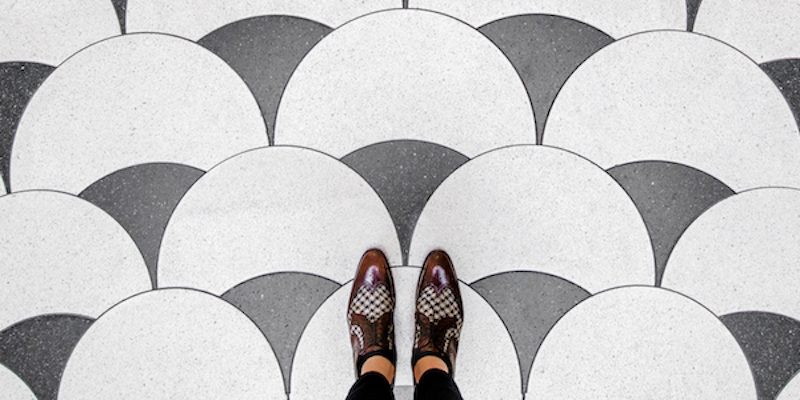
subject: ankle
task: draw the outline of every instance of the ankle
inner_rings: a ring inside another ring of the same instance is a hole
[[[389,383],[393,383],[395,372],[395,367],[390,360],[383,356],[377,355],[369,358],[365,361],[361,369],[359,376],[371,372],[377,372],[384,376]]]
[[[448,368],[446,363],[440,358],[435,356],[430,355],[421,358],[417,362],[413,367],[414,373],[414,378],[415,382],[419,382],[419,381],[426,371],[433,370],[433,369],[440,370],[446,373],[450,372]]]

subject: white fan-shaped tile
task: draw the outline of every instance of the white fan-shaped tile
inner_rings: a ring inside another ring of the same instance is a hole
[[[318,43],[303,59],[287,85],[276,118],[275,143],[307,146],[340,157],[369,144],[395,139],[413,139],[434,142],[454,149],[470,157],[493,148],[516,143],[536,143],[536,129],[531,104],[521,79],[503,53],[478,31],[448,16],[421,10],[393,10],[362,17],[334,31]]]
[[[121,31],[115,10],[110,0],[55,0],[44,3],[32,1],[0,0],[0,62],[15,61],[30,61],[53,65],[58,65],[73,54],[93,43],[113,36],[120,35]]]
[[[776,398],[776,400],[793,400],[800,399],[800,374],[798,374],[786,385]]]
[[[735,49],[709,37],[685,32],[664,31],[640,34],[617,41],[597,52],[575,71],[559,93],[551,110],[544,134],[544,143],[572,150],[592,160],[605,168],[639,160],[659,160],[677,162],[697,168],[719,179],[736,191],[763,186],[800,186],[800,135],[791,110],[777,87],[757,65]]]
[[[14,190],[45,188],[77,193],[104,176],[128,166],[151,162],[171,162],[206,169],[237,153],[268,144],[264,122],[254,97],[240,77],[214,54],[191,42],[166,35],[140,34],[122,36],[101,42],[77,54],[54,71],[33,96],[19,124],[11,156],[11,179]]]
[[[400,247],[391,217],[378,196],[358,174],[339,161],[316,151],[290,147],[269,147],[246,152],[219,165],[202,176],[185,195],[175,210],[164,233],[158,265],[158,286],[181,286],[197,288],[219,294],[246,280],[269,272],[286,271],[310,272],[342,283],[352,278],[353,270],[364,251],[372,247],[382,248],[390,261],[400,261]]]
[[[223,300],[208,294],[188,289],[169,289],[153,291],[134,297],[112,308],[92,325],[75,348],[66,366],[59,390],[59,400],[112,398],[119,399],[168,399],[183,398],[232,399],[247,398],[278,399],[285,396],[279,366],[270,345],[255,324],[236,308]]]
[[[36,396],[32,392],[28,386],[13,372],[0,363],[0,390],[3,394],[3,398],[10,400],[36,400]]]
[[[440,247],[449,253],[461,279],[470,282],[495,273],[516,270],[540,271],[567,279],[593,293],[608,288],[631,284],[655,284],[654,257],[645,224],[630,197],[606,172],[579,156],[562,150],[543,146],[515,146],[486,153],[465,164],[448,177],[431,197],[420,216],[412,240],[409,257],[411,263],[421,263],[429,251]]]
[[[344,0],[317,2],[301,2],[290,0],[265,1],[251,0],[214,0],[199,2],[188,0],[129,0],[127,4],[127,32],[161,32],[173,34],[196,40],[220,27],[238,20],[261,15],[291,15],[313,20],[332,27],[336,27],[352,19],[375,11],[403,6],[400,0],[374,0],[367,2],[360,0]]]
[[[0,281],[0,301],[3,311],[0,315],[0,329],[33,316],[56,313],[77,314],[95,318],[114,304],[134,294],[151,289],[146,266],[140,252],[131,238],[115,220],[100,209],[81,199],[61,193],[32,191],[16,193],[0,197],[0,255],[0,269],[3,277]]]
[[[757,395],[749,365],[737,342],[722,322],[701,305],[681,295],[662,289],[646,287],[630,287],[612,290],[594,296],[582,302],[561,318],[545,339],[535,359],[531,373],[527,398],[558,399],[737,399],[755,400]]]
[[[796,22],[800,17],[800,3],[794,0],[703,0],[699,9],[694,27],[695,32],[706,34],[726,42],[745,53],[759,63],[786,58],[800,58],[800,44],[796,39],[800,33],[800,29]]]
[[[455,369],[455,378],[464,399],[522,399],[519,367],[513,343],[502,322],[488,303],[474,291],[462,283],[461,287],[465,316]],[[354,381],[353,359],[345,315],[352,283],[342,287],[323,304],[309,323],[301,339],[296,352],[291,381],[291,400],[313,399],[322,397],[344,398]],[[414,331],[414,296],[420,268],[402,267],[392,269],[396,287],[397,303],[395,315],[396,331],[396,341],[398,352],[396,387],[413,386],[413,377],[409,369]]]
[[[488,23],[505,17],[522,14],[548,14],[564,16],[584,22],[595,27],[616,38],[640,32],[657,29],[686,29],[686,4],[684,0],[632,0],[618,1],[611,5],[607,3],[588,0],[542,0],[538,1],[510,0],[476,1],[454,0],[410,0],[409,7],[436,10],[458,18],[478,28]]]
[[[744,311],[766,311],[800,319],[800,300],[795,283],[800,280],[800,272],[796,267],[800,261],[800,247],[798,243],[798,228],[800,224],[800,190],[780,188],[767,188],[744,192],[726,199],[712,207],[693,222],[679,240],[668,261],[662,286],[673,289],[690,296],[705,305],[718,315]]]

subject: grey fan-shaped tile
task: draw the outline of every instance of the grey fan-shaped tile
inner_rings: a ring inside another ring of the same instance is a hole
[[[764,312],[742,312],[722,316],[721,320],[734,335],[741,346],[751,366],[757,387],[759,400],[774,400],[782,389],[800,369],[800,322],[786,316]]]
[[[375,190],[383,201],[392,217],[398,234],[403,254],[403,264],[408,264],[408,251],[412,234],[418,218],[428,199],[445,178],[457,168],[469,160],[466,156],[456,151],[434,143],[410,140],[399,140],[379,143],[362,148],[347,155],[340,160],[360,174]]]
[[[635,203],[645,222],[654,250],[656,265],[656,284],[660,286],[667,261],[677,241],[688,226],[703,212],[718,202],[734,194],[733,190],[712,176],[702,171],[681,164],[659,161],[644,161],[625,164],[614,167],[607,171],[626,191]]]
[[[121,31],[124,35],[126,32],[126,16],[127,0],[111,0],[113,4],[119,20]]]
[[[9,62],[0,64],[0,172],[7,191],[11,191],[9,170],[10,164],[10,157],[16,129],[24,110],[34,93],[55,68],[48,65],[29,62]]]
[[[509,59],[517,70],[527,90],[535,113],[537,129],[537,143],[541,144],[546,120],[551,106],[559,90],[570,75],[590,56],[615,40],[609,35],[585,23],[562,16],[529,14],[504,18],[482,26],[479,30],[498,46]]]
[[[256,97],[266,123],[270,143],[274,143],[274,133],[275,119],[283,91],[296,67],[312,47],[332,30],[330,27],[308,19],[283,15],[273,15],[249,18],[226,25],[198,40],[198,44],[212,51],[226,61],[243,79]]]
[[[79,196],[103,209],[118,221],[132,237],[141,251],[147,265],[153,287],[157,287],[157,264],[161,240],[168,221],[178,203],[185,193],[204,172],[198,169],[180,164],[154,163],[129,167],[106,176],[85,189]]]
[[[558,320],[568,311],[577,304],[591,295],[581,287],[559,277],[542,273],[525,271],[527,272],[507,272],[487,277],[474,282],[470,286],[489,302],[505,324],[517,350],[523,382],[523,392],[527,391],[528,379],[534,358],[545,337]]]
[[[800,125],[800,59],[784,59],[760,64],[761,68],[768,74],[778,87],[786,99],[796,119]]]
[[[337,282],[318,276],[297,272],[285,272],[265,275],[251,279],[227,291],[222,297],[248,315],[256,324],[268,339],[274,350],[282,371],[286,390],[290,387],[290,376],[295,350],[307,323],[322,303],[341,286]]]
[[[58,314],[56,315],[43,315],[28,319],[11,326],[0,332],[0,362],[13,371],[27,384],[39,400],[56,400],[61,377],[70,355],[75,346],[94,320],[83,316]]]
[[[686,0],[687,6],[687,30],[691,32],[693,30],[697,14],[699,10],[702,0]]]

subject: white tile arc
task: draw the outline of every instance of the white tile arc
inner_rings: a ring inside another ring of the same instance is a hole
[[[464,307],[464,325],[456,361],[455,380],[465,399],[480,399],[485,398],[522,400],[519,365],[513,343],[505,327],[490,305],[462,281],[460,285]],[[315,399],[324,396],[332,398],[345,398],[355,379],[353,358],[345,316],[352,285],[352,280],[336,292],[320,307],[306,328],[298,346],[293,366],[290,395],[291,400]],[[398,353],[396,386],[414,386],[410,365],[414,331],[414,298],[420,267],[393,267],[392,271],[396,289],[397,303],[395,314],[395,328]]]
[[[757,398],[756,389],[747,359],[733,336],[715,315],[693,300],[672,291],[653,287],[625,287],[602,292],[581,302],[561,318],[545,339],[535,359],[531,373],[527,398],[567,399],[586,398],[627,399],[703,399],[716,398],[753,400]]]
[[[267,2],[255,0],[211,0],[200,3],[189,0],[130,0],[127,4],[127,32],[160,32],[173,34],[193,40],[197,40],[216,29],[233,22],[251,17],[266,15],[290,15],[313,20],[335,28],[354,18],[379,10],[402,7],[402,2],[398,0],[375,0],[367,2],[359,0],[343,0],[319,2],[301,2],[289,0],[280,0]]]
[[[667,264],[663,286],[690,296],[705,305],[718,315],[749,311],[764,311],[800,319],[800,303],[794,283],[800,278],[800,274],[795,267],[800,261],[800,248],[797,244],[797,228],[800,224],[800,190],[785,188],[763,188],[743,192],[719,202],[695,220],[678,241]]]
[[[0,302],[4,310],[0,317],[0,330],[25,319],[44,314],[75,314],[95,318],[110,307],[128,297],[151,289],[144,260],[132,239],[116,221],[102,210],[83,200],[67,194],[43,191],[15,192],[0,198],[0,214],[3,220],[3,227],[0,231],[0,245],[2,256],[0,266],[4,277],[0,283]]]
[[[758,65],[737,50],[715,39],[694,33],[671,31],[655,31],[631,36],[612,43],[596,53],[577,69],[561,89],[552,107],[544,133],[543,143],[574,151],[606,168],[635,161],[656,160],[676,162],[697,168],[715,177],[737,191],[766,186],[800,186],[800,175],[794,172],[800,168],[800,133],[789,105],[777,87]]]
[[[256,101],[244,82],[223,60],[195,43],[172,36],[157,34],[134,34],[116,37],[95,44],[74,55],[51,74],[33,96],[19,123],[11,155],[11,185],[15,190],[36,189],[54,189],[76,194],[104,176],[129,166],[151,162],[168,162],[188,165],[205,170],[231,156],[268,143],[265,125]]]
[[[285,397],[278,363],[269,344],[255,324],[245,315],[224,300],[210,294],[188,289],[167,289],[151,291],[131,298],[115,306],[95,321],[76,346],[66,366],[59,389],[59,400],[95,398],[142,399],[205,398],[225,398],[236,399],[253,398],[276,399]]]
[[[75,53],[95,42],[122,34],[116,13],[111,1],[105,0],[58,0],[46,2],[3,0],[0,3],[0,62],[19,61],[27,61],[53,65],[58,65]]]
[[[0,390],[2,390],[4,398],[11,400],[38,400],[34,394],[22,379],[21,379],[12,371],[0,363]]]
[[[486,153],[466,163],[449,176],[429,199],[418,220],[411,243],[409,257],[410,263],[421,263],[430,250],[441,248],[448,252],[458,269],[460,279],[470,282],[501,272],[519,270],[544,272],[566,279],[579,285],[591,293],[618,286],[655,283],[655,267],[651,242],[645,225],[631,198],[608,174],[596,165],[570,152],[545,146],[512,146]]]
[[[617,1],[612,7],[607,3],[584,0],[542,0],[534,2],[521,0],[472,1],[468,0],[411,0],[408,7],[434,10],[449,14],[466,22],[475,27],[479,27],[502,18],[523,14],[547,14],[563,16],[584,22],[597,28],[613,37],[617,38],[645,31],[660,29],[686,29],[686,3],[682,0],[661,1],[657,0],[635,0]]]
[[[800,46],[796,39],[800,32],[796,22],[800,16],[800,3],[792,0],[750,0],[746,1],[724,0],[703,0],[698,11],[694,27],[695,32],[706,34],[736,47],[759,63],[788,58],[800,58]]]
[[[370,144],[397,139],[429,141],[446,146],[470,157],[504,145],[536,142],[536,130],[532,106],[522,81],[511,63],[493,43],[473,28],[453,18],[434,12],[407,9],[378,12],[352,21],[329,34],[310,51],[299,65],[286,86],[276,118],[275,143],[297,145],[317,149],[338,158]]]
[[[312,273],[343,283],[352,278],[352,269],[366,250],[375,247],[383,249],[390,261],[401,260],[399,241],[390,216],[377,194],[357,173],[336,159],[313,150],[286,146],[274,146],[252,150],[231,158],[210,170],[192,186],[175,209],[164,233],[159,258],[158,282],[161,287],[179,286],[196,288],[219,294],[251,278],[272,272],[295,271]]]

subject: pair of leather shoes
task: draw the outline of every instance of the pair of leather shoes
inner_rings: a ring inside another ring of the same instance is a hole
[[[427,256],[417,285],[415,319],[415,334],[412,361],[412,369],[418,360],[426,356],[435,356],[443,360],[452,376],[454,372],[455,361],[463,320],[463,305],[455,272],[449,257],[444,251],[436,250]],[[366,252],[360,262],[351,293],[347,315],[357,377],[365,361],[372,356],[382,355],[396,365],[396,350],[394,346],[394,322],[395,296],[393,281],[387,259],[380,250],[373,249]]]

